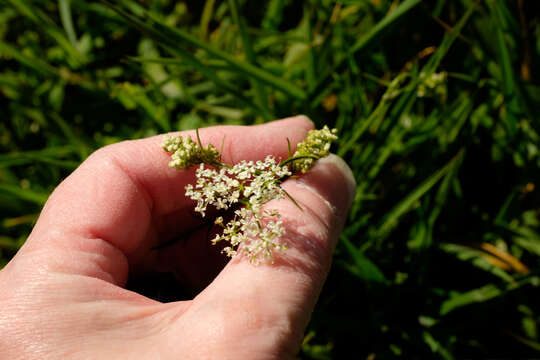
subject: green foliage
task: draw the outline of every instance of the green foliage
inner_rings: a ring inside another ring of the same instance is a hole
[[[335,255],[335,263],[309,326],[300,357],[313,359],[354,358],[532,358],[540,356],[539,319],[540,213],[538,209],[540,78],[540,4],[534,1],[474,0],[355,0],[171,1],[0,0],[0,267],[12,257],[28,235],[50,191],[96,148],[122,140],[139,138],[163,132],[221,124],[252,124],[301,113],[311,116],[319,129],[324,125],[341,130],[337,151],[351,165],[358,183],[356,199]]]

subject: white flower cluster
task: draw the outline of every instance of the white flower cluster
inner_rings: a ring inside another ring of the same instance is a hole
[[[206,147],[201,147],[188,136],[184,138],[180,136],[173,136],[165,135],[162,144],[162,148],[166,151],[172,153],[169,165],[171,167],[186,169],[193,165],[203,163],[216,164],[219,160],[219,153],[215,147],[211,144]]]
[[[257,212],[244,208],[235,211],[235,218],[223,226],[223,217],[216,218],[215,223],[223,227],[223,234],[217,234],[212,241],[213,244],[224,240],[229,242],[230,246],[225,247],[223,251],[227,256],[232,257],[236,255],[238,248],[252,263],[257,264],[262,259],[273,261],[273,250],[286,250],[286,245],[279,242],[280,238],[284,233],[284,228],[277,212]]]
[[[294,154],[294,158],[300,158],[294,162],[293,166],[295,170],[299,170],[303,173],[307,172],[314,164],[316,160],[328,155],[330,150],[331,142],[338,139],[337,134],[337,129],[330,130],[326,125],[320,130],[313,130],[309,131],[304,141],[298,144],[297,150]]]
[[[219,169],[208,168],[201,164],[196,172],[197,181],[195,185],[187,184],[186,189],[186,196],[197,202],[195,210],[204,217],[208,205],[212,205],[218,209],[226,210],[239,202],[246,207],[235,211],[235,218],[226,225],[222,225],[223,219],[219,217],[215,223],[225,227],[223,233],[214,239],[214,243],[224,240],[229,241],[231,245],[223,250],[229,256],[236,254],[236,249],[241,243],[243,252],[255,263],[259,261],[259,257],[271,258],[271,250],[285,248],[278,241],[283,231],[281,221],[276,221],[269,219],[269,213],[261,209],[262,205],[273,199],[283,198],[284,190],[280,187],[281,179],[292,175],[287,166],[280,166],[272,156],[267,156],[264,161],[244,161],[229,167],[225,166]],[[276,218],[277,214],[273,213],[272,218]]]
[[[279,199],[287,196],[296,203],[281,187],[281,183],[295,172],[300,171],[304,173],[310,169],[316,160],[329,154],[331,142],[337,139],[336,129],[331,130],[326,126],[321,130],[311,130],[305,140],[297,145],[297,151],[286,161],[279,163],[271,156],[267,156],[264,161],[243,161],[231,166],[222,163],[219,152],[211,144],[203,148],[197,132],[197,144],[190,137],[166,136],[161,144],[164,150],[173,154],[169,166],[186,169],[194,165],[199,165],[196,171],[197,182],[186,186],[186,196],[198,203],[194,209],[204,217],[208,206],[211,205],[220,210],[235,209],[233,219],[225,224],[222,217],[218,217],[214,222],[224,229],[211,241],[215,244],[224,240],[229,243],[222,251],[231,257],[239,253],[248,257],[252,263],[256,264],[263,259],[273,261],[272,251],[277,250],[285,250],[286,246],[280,242],[284,229],[279,213],[263,209],[263,205],[273,199]]]

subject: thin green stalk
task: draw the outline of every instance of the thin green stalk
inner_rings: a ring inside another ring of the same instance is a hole
[[[103,3],[130,21],[137,24],[138,29],[144,29],[146,33],[151,34],[154,39],[160,42],[164,42],[170,46],[177,47],[179,43],[183,43],[187,45],[194,46],[203,50],[216,57],[225,61],[234,69],[268,84],[291,96],[302,100],[307,98],[307,94],[301,88],[287,80],[276,76],[267,71],[250,64],[237,59],[207,43],[203,42],[179,28],[173,28],[164,24],[160,19],[145,10],[145,15],[152,21],[154,28],[145,23],[134,16],[127,13],[113,3],[106,0],[99,0]]]
[[[253,65],[258,66],[252,44],[251,38],[246,29],[245,24],[238,11],[238,5],[236,0],[229,0],[228,2],[232,17],[239,30],[241,36],[244,52],[249,63]],[[265,113],[272,113],[268,108],[266,91],[265,91],[264,87],[259,80],[252,78],[250,80],[251,85],[255,92],[256,101],[261,107],[265,109]],[[271,119],[265,119],[270,121]]]
[[[61,21],[68,38],[73,47],[77,48],[77,38],[74,27],[72,19],[71,6],[71,0],[59,0],[59,9]]]
[[[372,27],[368,33],[362,36],[348,49],[346,54],[342,56],[340,60],[333,66],[322,76],[314,89],[310,93],[312,96],[320,92],[326,85],[332,74],[336,72],[346,63],[348,56],[354,55],[366,49],[392,25],[421,3],[423,0],[406,0],[386,16],[373,27]]]
[[[100,0],[123,17],[142,32],[146,34],[150,37],[158,40],[166,51],[173,55],[183,59],[183,62],[191,66],[203,74],[217,85],[236,97],[240,101],[245,105],[253,109],[258,113],[265,114],[265,110],[245,97],[238,89],[228,82],[223,80],[211,69],[204,64],[194,56],[180,47],[174,42],[163,36],[161,33],[134,16],[127,13],[118,7],[110,4],[104,0]]]

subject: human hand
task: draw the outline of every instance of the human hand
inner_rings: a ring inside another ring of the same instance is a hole
[[[49,198],[29,238],[14,258],[0,273],[0,358],[4,359],[179,359],[282,359],[294,357],[299,348],[304,330],[330,266],[332,253],[354,195],[354,179],[346,164],[335,156],[323,158],[306,174],[286,181],[283,186],[302,207],[302,212],[287,199],[273,201],[272,207],[281,213],[286,231],[284,238],[289,250],[275,255],[275,264],[264,263],[254,266],[246,258],[236,257],[224,266],[224,257],[208,240],[208,230],[192,214],[193,202],[184,196],[184,186],[194,181],[194,171],[179,171],[167,167],[168,155],[160,149],[161,136],[141,140],[121,142],[96,151],[72,174],[61,183]],[[287,137],[293,145],[301,141],[313,125],[304,116],[251,127],[222,127],[205,128],[200,131],[203,143],[212,142],[218,149],[224,136],[223,160],[228,163],[260,159],[269,154],[283,158],[287,157]],[[199,293],[193,300],[164,303],[153,300],[124,288],[129,275],[155,269],[174,272],[184,285]],[[151,249],[160,243],[190,234],[190,238],[157,250]]]

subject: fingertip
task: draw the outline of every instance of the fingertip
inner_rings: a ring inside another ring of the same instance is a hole
[[[332,205],[336,209],[337,215],[343,215],[347,213],[351,206],[356,193],[356,181],[353,172],[345,161],[340,157],[334,154],[331,154],[318,160],[314,167],[306,174],[298,179],[299,183],[310,186],[315,189],[317,193]]]
[[[301,200],[305,202],[305,206],[314,211],[326,226],[341,228],[354,199],[356,191],[356,182],[353,173],[345,161],[336,155],[330,154],[329,156],[319,159],[315,165],[306,173],[297,178],[290,179],[283,184],[284,188],[294,196],[299,196]],[[334,223],[336,219],[338,223]]]

